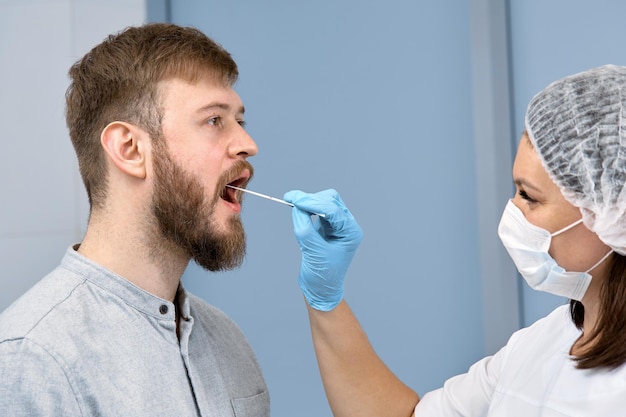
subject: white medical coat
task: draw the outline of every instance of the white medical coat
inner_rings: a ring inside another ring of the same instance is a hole
[[[494,355],[483,359],[473,365],[467,373],[449,379],[442,388],[426,394],[415,408],[416,417],[587,417],[626,417],[626,365],[612,371],[602,370],[577,370],[568,352],[581,333],[574,325],[569,314],[569,306],[565,305],[554,310],[551,314],[532,325],[513,334],[506,346]]]

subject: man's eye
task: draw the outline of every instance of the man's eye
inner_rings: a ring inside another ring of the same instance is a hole
[[[212,117],[207,121],[207,125],[208,124],[212,126],[218,126],[220,123],[220,117]]]
[[[242,120],[239,120],[238,123],[241,127],[245,129],[247,124],[246,121]]]

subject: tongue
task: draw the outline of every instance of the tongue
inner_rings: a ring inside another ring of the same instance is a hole
[[[236,195],[236,190],[232,189],[228,187],[225,187],[220,197],[226,201],[233,203],[237,202]]]

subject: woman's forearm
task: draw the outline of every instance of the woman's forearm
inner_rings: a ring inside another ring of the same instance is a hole
[[[318,311],[308,306],[312,335],[321,375],[331,409],[335,417],[370,417],[410,417],[419,399],[418,395],[395,376],[376,354],[361,326],[346,302],[342,301],[336,308],[328,312]]]

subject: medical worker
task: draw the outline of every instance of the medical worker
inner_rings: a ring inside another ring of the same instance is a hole
[[[533,98],[526,111],[525,126],[513,167],[516,194],[505,206],[498,230],[498,234],[521,274],[532,288],[568,298],[570,302],[530,326],[515,333],[500,351],[475,363],[466,373],[450,378],[443,387],[419,397],[415,392],[398,380],[377,356],[343,297],[343,278],[362,237],[361,228],[333,190],[312,194],[291,190],[284,199],[295,204],[293,215],[295,234],[302,251],[302,262],[298,281],[307,301],[314,344],[329,402],[335,416],[476,417],[480,416],[521,417],[601,417],[626,416],[626,68],[611,65],[592,69],[554,82]],[[327,217],[319,222],[312,222],[309,212],[322,213]]]

